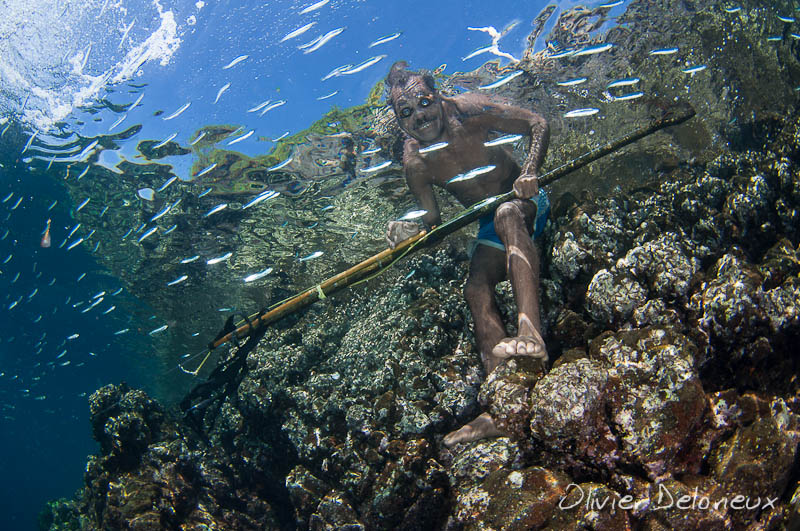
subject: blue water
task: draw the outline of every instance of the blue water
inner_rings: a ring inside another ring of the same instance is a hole
[[[255,133],[235,148],[248,155],[265,154],[274,146],[268,139],[305,129],[332,107],[359,105],[395,60],[407,60],[413,68],[434,68],[447,62],[447,72],[472,70],[492,57],[484,54],[464,62],[460,58],[491,40],[486,33],[467,30],[468,26],[493,26],[500,29],[517,19],[521,22],[501,40],[501,50],[520,57],[533,19],[545,5],[545,1],[333,1],[304,16],[298,11],[313,2],[275,1],[202,2],[178,0],[114,2],[71,0],[55,2],[5,2],[0,36],[0,90],[0,131],[9,126],[0,142],[0,199],[14,195],[0,206],[0,236],[8,230],[8,236],[0,242],[0,268],[0,468],[4,478],[0,492],[2,529],[34,529],[37,512],[47,500],[72,496],[81,485],[87,456],[97,451],[89,423],[87,399],[97,387],[122,381],[158,396],[157,382],[170,378],[147,333],[165,321],[126,289],[112,296],[124,284],[96,261],[88,242],[73,249],[59,248],[65,235],[76,223],[74,207],[55,171],[45,171],[25,160],[32,155],[50,157],[34,148],[55,143],[57,133],[87,137],[108,134],[111,124],[123,116],[98,103],[104,98],[115,104],[129,104],[144,92],[141,106],[130,110],[114,134],[138,123],[144,128],[135,139],[102,156],[100,161],[113,166],[120,158],[135,159],[135,144],[144,139],[162,140],[177,132],[176,141],[185,145],[196,130],[207,124],[235,123]],[[156,38],[171,19],[176,23],[170,46],[154,48],[154,55],[114,83],[130,50]],[[378,54],[387,56],[360,73],[320,81],[331,70],[346,63],[357,64]],[[314,53],[305,54],[296,47],[327,31],[342,27],[344,31]],[[287,101],[263,116],[244,111],[267,99]],[[307,33],[281,44],[283,35],[309,22],[317,22]],[[53,235],[51,248],[40,247],[47,218],[52,219]],[[183,178],[188,176],[188,160],[169,160]],[[397,31],[401,37],[369,49],[367,44]],[[250,57],[226,71],[221,68],[243,54]],[[176,119],[163,119],[187,103],[192,104]],[[39,131],[30,151],[21,153],[33,131]],[[228,82],[231,87],[214,103],[218,91]],[[70,242],[92,229],[84,226]],[[334,91],[339,92],[327,100],[316,99]],[[563,9],[578,2],[559,2]],[[102,302],[81,313],[102,296]]]

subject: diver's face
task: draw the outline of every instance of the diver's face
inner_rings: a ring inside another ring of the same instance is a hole
[[[394,98],[394,110],[401,128],[413,138],[421,142],[430,143],[440,138],[444,129],[444,122],[441,101],[436,92],[429,89],[421,78],[414,78],[402,89],[397,89]]]

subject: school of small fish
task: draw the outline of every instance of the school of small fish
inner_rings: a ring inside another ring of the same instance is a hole
[[[142,213],[133,226],[120,226],[114,238],[142,255],[167,244],[184,231],[180,216],[188,207],[207,225],[237,217],[256,216],[291,198],[275,190],[258,188],[233,200],[215,192],[214,180],[228,172],[226,164],[198,156],[197,164],[179,174],[160,172],[132,187],[123,199],[81,195],[59,200],[48,199],[40,208],[45,214],[35,220],[35,251],[65,261],[63,276],[44,276],[33,262],[33,271],[20,269],[18,251],[2,252],[0,263],[10,286],[0,305],[7,318],[38,324],[73,310],[91,320],[108,319],[115,323],[115,337],[147,336],[153,340],[171,336],[179,327],[153,317],[153,323],[144,328],[120,317],[127,297],[119,282],[96,293],[83,288],[101,273],[88,269],[73,272],[65,264],[76,257],[98,253],[105,244],[86,220],[105,217],[104,223],[116,223],[115,209],[140,209]],[[259,52],[245,49],[215,55],[209,65],[216,77],[193,102],[183,95],[158,114],[162,130],[149,146],[150,151],[196,146],[195,153],[210,145],[238,148],[259,141],[276,143],[290,136],[290,131],[274,136],[285,128],[257,133],[280,113],[297,113],[304,103],[256,83],[246,88],[232,79],[233,73],[257,69]],[[20,133],[21,161],[72,183],[100,175],[125,173],[105,158],[116,151],[109,139],[121,139],[147,103],[143,87],[129,82],[132,95],[117,107],[106,136],[84,137],[75,134],[63,138],[44,130],[33,129]],[[334,87],[344,77],[361,75],[374,83],[395,59],[409,34],[399,28],[388,27],[371,35],[362,30],[361,48],[337,54],[336,62],[326,60],[315,75],[314,100],[346,101]],[[341,50],[343,38],[357,32],[330,14],[337,4],[322,0],[292,9],[290,21],[270,42],[291,56],[293,61],[316,60],[330,50]],[[202,281],[204,274],[236,275],[236,282],[256,285],[274,283],[273,267],[247,265],[238,254],[221,246],[214,249],[198,249],[172,259],[156,288],[177,297]],[[554,84],[554,93],[598,95],[579,108],[564,108],[553,120],[594,120],[603,118],[604,105],[636,105],[647,93],[648,83],[633,72],[619,72],[617,79],[595,79],[590,69],[565,71]],[[492,41],[459,54],[463,61],[489,55],[509,61],[497,76],[485,77],[476,91],[501,91],[537,82],[513,54],[500,50],[499,41],[519,24],[516,20],[499,31],[492,26],[467,26],[465,33]],[[44,331],[35,343],[32,364],[53,371],[68,371],[83,366],[93,353],[79,348],[91,335],[84,329],[53,338]],[[714,72],[713,58],[701,58],[696,51],[655,41],[646,50],[648,62],[679,70],[687,85]],[[180,128],[181,120],[200,119],[198,107],[233,105],[244,115],[262,121],[218,137],[210,127],[190,140]],[[579,65],[605,54],[623,54],[623,48],[612,42],[597,42],[574,48],[554,47],[546,56],[557,64]],[[374,146],[359,150],[360,159],[357,172],[367,179],[401,169],[388,151]],[[0,205],[8,221],[14,213],[31,212],[40,201],[37,197],[13,191],[3,194]],[[317,267],[326,251],[299,245],[290,257],[295,267]],[[48,291],[69,286],[72,294],[57,307],[43,308],[36,305]],[[135,17],[122,23],[117,48],[129,47],[142,23]],[[507,149],[524,138],[521,134],[492,135],[483,144],[489,148]],[[496,169],[494,165],[484,165],[453,176],[446,184],[467,182]],[[418,152],[432,160],[449,155],[448,142],[438,142],[419,148]],[[317,204],[320,221],[302,226],[311,229],[340,213],[333,201]],[[91,69],[92,43],[80,43],[76,70]],[[768,43],[800,40],[792,25],[765,38]],[[263,170],[273,176],[291,166],[295,154],[286,150],[283,160]],[[396,219],[403,221],[419,220],[428,211],[410,210]],[[8,227],[0,227],[0,242],[10,242],[18,236]],[[777,13],[777,20],[788,25],[796,24],[796,17]],[[719,9],[733,16],[741,12],[741,6],[727,5]],[[609,9],[623,4],[625,0],[613,0],[597,7]],[[0,121],[0,138],[10,130],[5,118]],[[68,220],[59,219],[61,209],[68,211]],[[47,396],[30,394],[36,400],[47,400]]]

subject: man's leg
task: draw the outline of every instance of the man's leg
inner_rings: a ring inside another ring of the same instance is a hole
[[[506,266],[518,309],[518,329],[517,336],[504,338],[493,349],[494,356],[505,357],[516,355],[527,355],[547,359],[546,349],[541,334],[541,326],[539,306],[539,253],[531,238],[533,224],[536,214],[536,204],[531,201],[515,199],[499,206],[495,214],[495,230],[506,248]]]
[[[476,340],[487,377],[503,359],[492,354],[493,349],[507,334],[497,305],[494,291],[496,284],[505,279],[505,254],[498,249],[484,245],[477,245],[470,264],[470,272],[465,288],[465,297],[470,308],[474,323]],[[462,442],[470,442],[481,439],[503,435],[496,427],[489,413],[484,413],[458,429],[448,434],[444,439],[444,444],[449,447]]]
[[[507,334],[495,297],[495,286],[505,278],[505,254],[499,249],[481,244],[476,247],[471,259],[469,275],[465,287],[465,298],[469,306],[474,324],[476,341],[487,377],[503,359],[494,357],[492,353],[494,348]]]

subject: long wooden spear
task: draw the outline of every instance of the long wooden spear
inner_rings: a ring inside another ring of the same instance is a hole
[[[422,232],[400,243],[393,249],[387,249],[332,277],[252,316],[243,324],[231,331],[218,337],[208,345],[209,352],[230,341],[245,338],[255,331],[287,315],[382,271],[399,259],[422,247],[439,241],[450,234],[474,221],[484,214],[493,210],[498,205],[515,197],[515,192],[509,192],[488,198],[466,209],[456,217],[428,232]],[[571,161],[540,176],[539,181],[540,186],[545,186],[582,167],[623,147],[664,128],[682,123],[695,115],[694,109],[688,106],[674,113],[670,113],[624,136],[592,150]],[[198,368],[191,373],[197,374]]]

